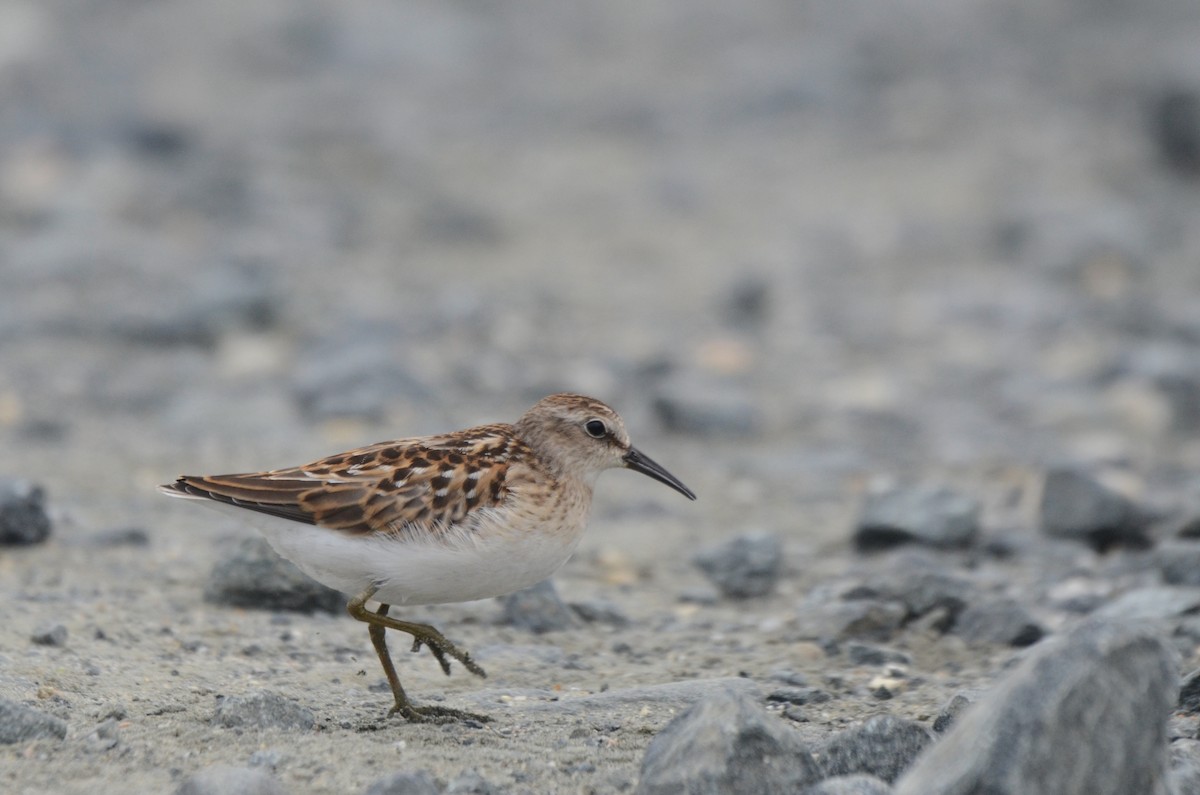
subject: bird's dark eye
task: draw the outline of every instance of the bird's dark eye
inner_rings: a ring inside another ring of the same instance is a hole
[[[602,421],[595,419],[588,421],[584,427],[588,434],[594,438],[603,438],[607,433],[607,427]]]

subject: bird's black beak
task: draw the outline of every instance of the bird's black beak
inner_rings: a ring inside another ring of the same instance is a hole
[[[627,468],[646,475],[671,487],[690,499],[695,500],[696,496],[690,489],[660,465],[636,449],[631,447],[623,459]]]

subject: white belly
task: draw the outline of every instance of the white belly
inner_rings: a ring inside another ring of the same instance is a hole
[[[468,601],[504,595],[533,585],[549,577],[567,561],[578,545],[584,525],[570,531],[542,532],[536,530],[489,532],[486,526],[468,536],[460,535],[453,544],[440,541],[418,542],[391,535],[357,536],[236,508],[226,511],[259,529],[274,549],[315,580],[354,597],[373,585],[378,588],[372,600],[395,605],[419,605]],[[207,503],[220,509],[220,503]]]

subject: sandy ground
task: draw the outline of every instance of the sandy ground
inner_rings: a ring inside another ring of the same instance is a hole
[[[56,527],[48,544],[0,550],[0,695],[66,719],[68,738],[0,747],[0,788],[13,793],[165,792],[212,763],[265,765],[293,793],[359,792],[389,771],[426,769],[445,782],[472,768],[505,791],[605,793],[629,790],[648,741],[709,680],[743,677],[765,696],[788,670],[837,695],[794,724],[812,742],[881,711],[929,721],[953,692],[992,683],[1012,650],[976,647],[917,625],[886,641],[911,656],[909,687],[886,702],[870,694],[878,668],[849,666],[805,629],[801,613],[813,595],[909,564],[905,554],[860,558],[848,543],[864,491],[886,481],[945,484],[981,499],[985,540],[1035,544],[1039,474],[1052,462],[1081,462],[1145,504],[1173,508],[1200,501],[1200,421],[1188,406],[1199,388],[1200,186],[1155,135],[1163,92],[1200,88],[1200,14],[1189,1],[1087,2],[716,3],[504,4],[267,2],[79,4],[9,1],[0,13],[0,472],[43,484]],[[588,537],[555,581],[564,600],[610,599],[631,621],[536,635],[500,623],[495,602],[412,609],[473,651],[490,673],[485,682],[395,648],[403,680],[414,695],[492,714],[488,727],[410,725],[383,717],[389,701],[364,628],[347,617],[230,609],[201,601],[214,561],[250,529],[153,493],[178,472],[238,471],[290,464],[366,442],[514,418],[540,395],[563,389],[592,393],[619,408],[637,444],[700,494],[697,504],[626,472],[603,477]],[[682,597],[708,586],[690,560],[699,547],[751,529],[782,535],[786,570],[770,597],[700,604]],[[1081,547],[1062,560],[946,553],[939,562],[1002,593],[1112,563]],[[315,713],[313,730],[231,730],[211,723],[218,697],[276,691]],[[673,428],[654,401],[696,399],[694,426]],[[69,630],[63,647],[35,645],[30,636],[56,622]],[[148,544],[111,543],[121,528],[143,529]],[[95,734],[107,719],[119,724],[115,746]],[[1052,631],[1066,619],[1047,611],[1038,616]]]

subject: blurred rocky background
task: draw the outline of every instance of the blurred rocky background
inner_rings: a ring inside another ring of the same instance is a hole
[[[215,762],[272,770],[295,791],[361,791],[389,770],[345,764],[383,703],[364,633],[346,619],[287,613],[337,603],[281,570],[279,588],[251,589],[274,566],[232,521],[162,500],[152,488],[182,472],[244,471],[294,463],[362,443],[512,418],[548,391],[585,391],[615,405],[639,444],[701,495],[694,506],[619,472],[601,479],[592,531],[554,589],[498,606],[431,608],[449,634],[492,649],[487,712],[523,703],[554,683],[587,691],[746,675],[815,751],[833,732],[882,712],[930,725],[953,695],[970,702],[1007,670],[1009,649],[1068,631],[1087,616],[1161,623],[1181,673],[1200,661],[1200,48],[1200,10],[1192,0],[608,2],[101,2],[0,2],[0,524],[0,689],[17,738],[44,736],[7,781],[19,790],[94,791],[107,777],[158,791]],[[547,753],[558,765],[509,775],[507,749],[447,748],[442,730],[381,724],[371,741],[424,747],[398,760],[452,789],[475,767],[506,790],[608,792],[675,778],[639,766],[645,746],[689,696],[649,689],[591,707],[618,716],[571,735],[575,712],[508,716],[523,757]],[[247,762],[211,724],[214,694],[243,696],[273,687],[313,710],[324,735]],[[910,759],[857,769],[828,749],[786,785],[866,772],[891,782]],[[469,699],[481,686],[412,657],[416,691]],[[692,717],[762,719],[740,701]],[[1186,786],[1192,750],[1176,741],[1175,787]],[[1195,741],[1195,702],[1187,719],[1159,738]],[[907,724],[897,728],[914,755],[928,739]],[[1126,637],[1081,640],[1119,657]],[[179,770],[173,743],[191,743],[198,760]]]

